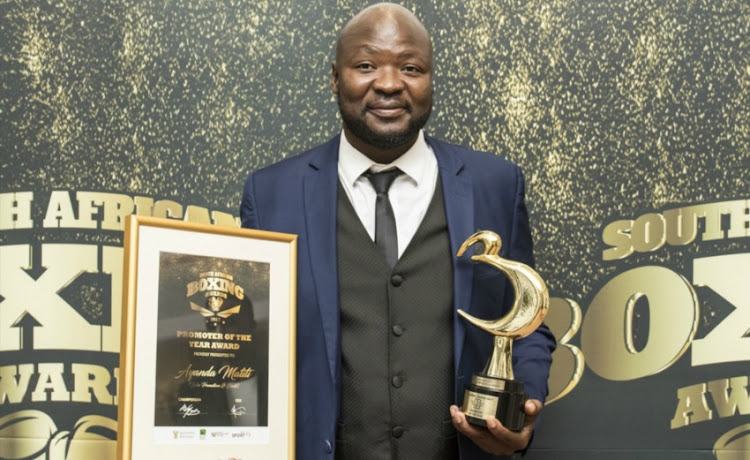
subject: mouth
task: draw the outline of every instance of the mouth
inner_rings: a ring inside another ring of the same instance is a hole
[[[401,103],[380,102],[378,103],[369,104],[365,107],[367,111],[381,118],[396,118],[410,112],[408,105]]]

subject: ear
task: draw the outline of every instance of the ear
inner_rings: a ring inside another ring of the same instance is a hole
[[[337,95],[338,93],[339,74],[336,66],[335,62],[331,64],[331,73],[330,80],[332,93]]]

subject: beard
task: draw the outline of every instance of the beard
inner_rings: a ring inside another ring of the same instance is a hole
[[[370,129],[364,120],[366,115],[366,108],[363,108],[359,117],[353,116],[342,109],[339,97],[337,101],[342,119],[343,123],[350,132],[364,143],[379,149],[387,150],[400,147],[413,141],[415,137],[426,124],[430,116],[432,108],[431,104],[423,116],[416,118],[412,118],[404,130],[385,135],[376,133]],[[407,111],[411,114],[411,107],[407,107]]]

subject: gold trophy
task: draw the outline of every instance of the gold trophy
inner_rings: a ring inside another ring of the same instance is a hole
[[[490,231],[479,231],[466,240],[457,253],[458,258],[475,243],[480,242],[484,244],[483,253],[473,255],[472,260],[489,264],[501,271],[509,278],[515,294],[513,306],[505,316],[496,320],[484,320],[476,318],[459,309],[458,313],[471,323],[485,331],[495,336],[492,355],[483,372],[474,374],[470,383],[465,390],[462,410],[466,415],[467,420],[474,425],[486,426],[486,419],[493,415],[507,428],[514,431],[520,431],[523,427],[525,418],[524,405],[527,398],[524,392],[524,382],[514,379],[512,364],[512,344],[514,340],[522,338],[530,334],[540,326],[549,309],[549,295],[546,285],[539,275],[530,267],[524,264],[502,258],[498,256],[502,243],[498,235]]]

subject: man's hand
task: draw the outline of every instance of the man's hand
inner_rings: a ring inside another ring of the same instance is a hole
[[[526,414],[524,426],[520,432],[514,432],[506,429],[494,416],[487,420],[487,428],[473,425],[468,422],[464,413],[454,404],[450,408],[453,426],[456,430],[469,438],[483,450],[494,455],[509,455],[526,448],[531,438],[536,419],[542,409],[542,404],[540,400],[530,399],[525,404],[524,409]]]

